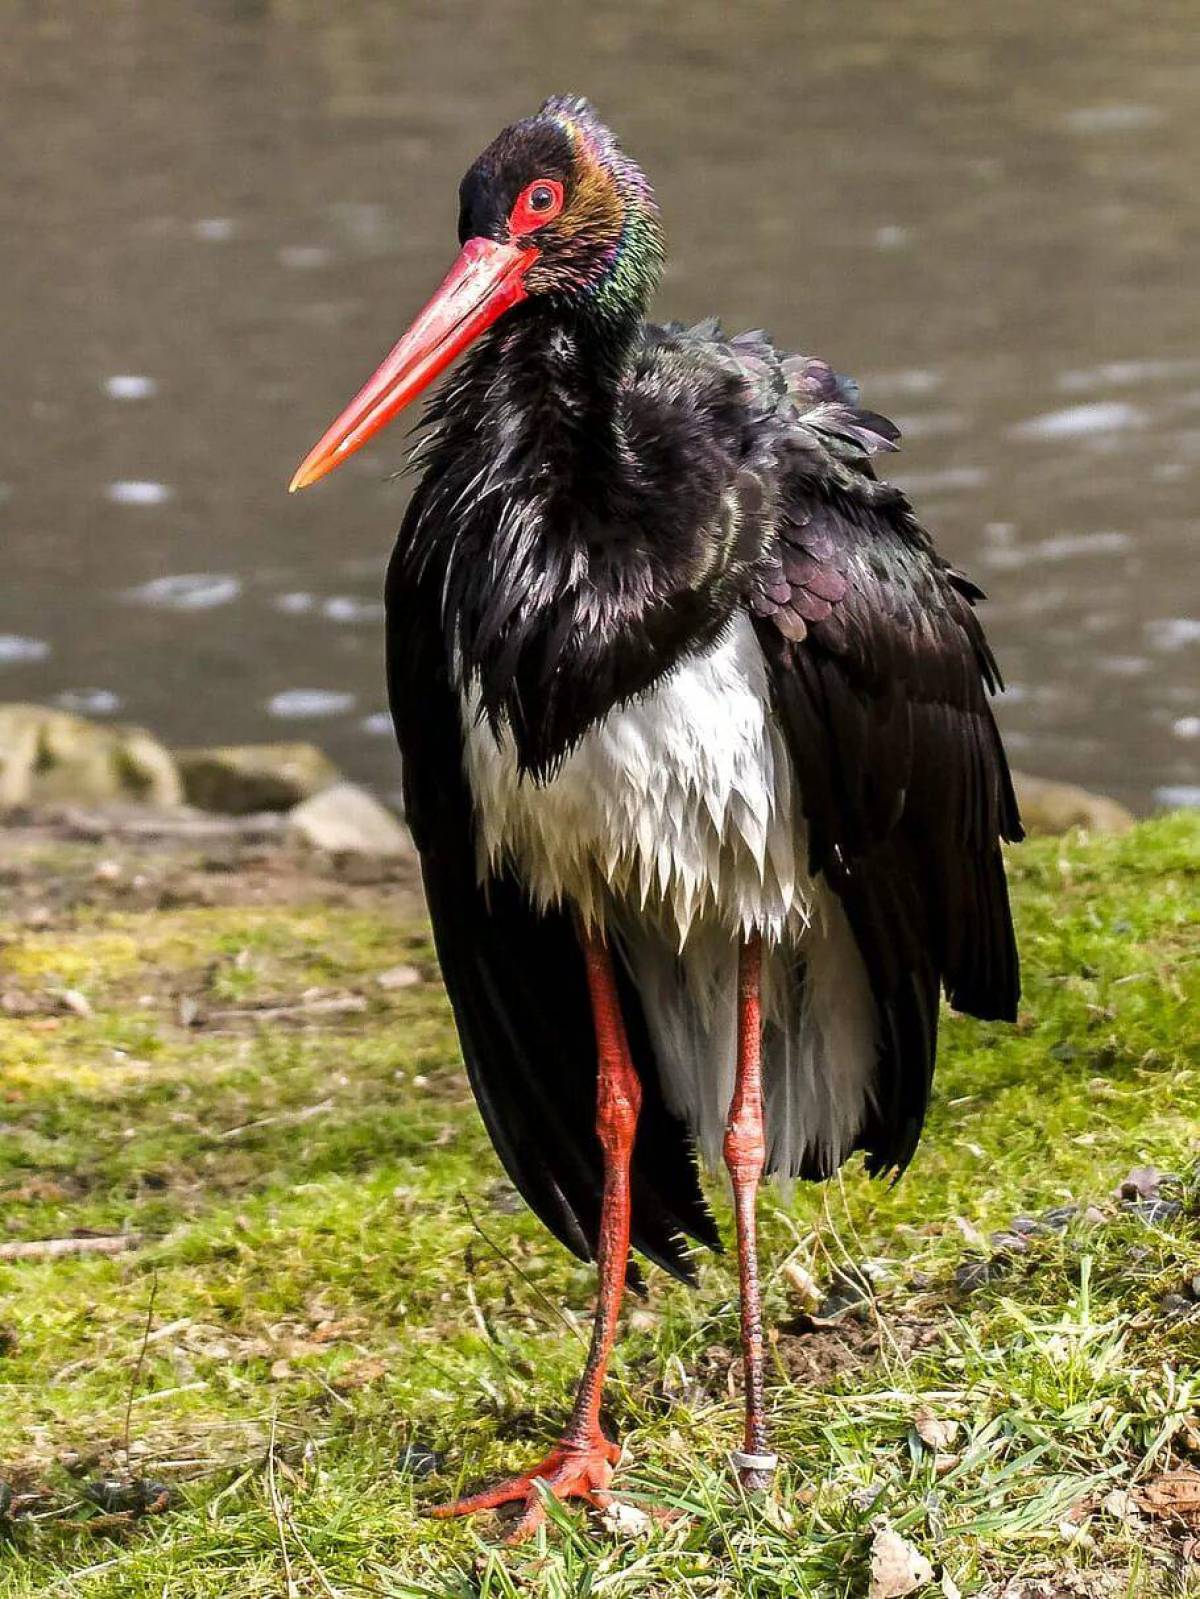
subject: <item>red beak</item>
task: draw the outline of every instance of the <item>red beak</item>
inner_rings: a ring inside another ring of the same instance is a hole
[[[437,291],[370,379],[303,460],[291,482],[289,492],[309,486],[338,466],[431,384],[448,365],[506,311],[528,296],[522,282],[538,251],[481,238],[469,239]]]

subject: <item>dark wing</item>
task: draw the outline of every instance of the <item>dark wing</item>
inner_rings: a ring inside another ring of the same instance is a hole
[[[391,709],[402,756],[406,816],[417,846],[444,984],[452,1004],[469,1079],[491,1139],[511,1179],[549,1230],[582,1259],[595,1254],[602,1184],[602,1153],[595,1133],[596,1053],[583,960],[574,922],[565,910],[536,910],[511,874],[500,873],[482,890],[478,884],[472,803],[464,776],[460,717],[440,623],[441,575],[428,567],[416,574],[407,553],[422,494],[418,488],[393,555],[387,582],[387,662]],[[719,1249],[719,1239],[701,1192],[690,1141],[682,1122],[665,1107],[640,1000],[627,981],[621,997],[630,1043],[643,1085],[643,1102],[632,1165],[632,1241],[635,1248],[680,1278],[694,1277],[683,1234]]]
[[[973,606],[981,591],[942,562],[899,491],[875,480],[868,456],[895,443],[896,430],[883,419],[855,408],[853,391],[819,362],[784,362],[796,404],[780,457],[782,496],[776,532],[754,581],[751,605],[799,784],[813,873],[822,872],[841,898],[866,965],[879,1012],[881,1041],[876,1103],[860,1139],[872,1171],[905,1165],[916,1147],[927,1103],[935,1053],[939,988],[955,1008],[982,1018],[1013,1019],[1019,992],[1018,963],[1000,844],[1022,836],[1010,774],[987,696],[999,686],[998,672]]]

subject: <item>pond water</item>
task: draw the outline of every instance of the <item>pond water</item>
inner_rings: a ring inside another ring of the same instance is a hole
[[[457,179],[497,129],[557,90],[588,93],[656,182],[672,253],[657,312],[771,329],[782,344],[818,353],[861,379],[865,402],[894,416],[906,436],[895,470],[948,554],[988,589],[987,623],[1010,686],[1000,713],[1017,764],[1106,789],[1140,808],[1200,797],[1200,202],[1200,36],[1193,0],[1096,6],[974,0],[812,0],[755,5],[396,0],[102,0],[94,5],[9,6],[0,65],[5,382],[0,390],[0,699],[32,698],[144,723],[175,742],[313,737],[356,776],[392,791],[397,766],[383,712],[379,589],[405,496],[402,428],[394,426],[321,487],[289,500],[284,488],[296,463],[421,304],[453,255]]]

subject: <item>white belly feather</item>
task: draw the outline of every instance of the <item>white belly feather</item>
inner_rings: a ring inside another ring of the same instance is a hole
[[[509,862],[537,904],[568,903],[609,930],[620,944],[643,999],[669,1104],[687,1118],[707,1159],[717,1161],[733,1079],[737,941],[754,930],[763,935],[764,1070],[770,1166],[786,1175],[797,1170],[807,1151],[836,1164],[850,1146],[864,1116],[876,1055],[874,1008],[862,961],[836,895],[807,874],[807,844],[786,744],[770,713],[765,665],[749,619],[740,615],[708,650],[686,661],[643,698],[615,710],[589,731],[548,783],[521,778],[511,734],[497,740],[479,714],[478,690],[468,687],[462,701],[466,769],[476,811],[481,878]]]
[[[682,944],[698,919],[718,918],[734,933],[759,928],[772,941],[809,920],[811,889],[803,874],[804,839],[794,812],[792,775],[784,741],[769,716],[764,662],[748,618],[741,617],[708,651],[683,663],[646,696],[612,712],[589,731],[548,784],[535,784],[519,775],[511,736],[498,742],[477,716],[478,694],[469,695],[464,710],[468,777],[474,794],[483,867],[509,857],[538,903],[569,902],[601,922],[615,899],[660,915]]]

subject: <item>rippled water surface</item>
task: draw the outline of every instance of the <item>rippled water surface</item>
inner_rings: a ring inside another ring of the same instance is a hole
[[[438,280],[453,251],[458,177],[499,126],[564,88],[589,93],[653,176],[673,252],[657,310],[690,319],[715,310],[733,327],[767,325],[783,343],[819,353],[862,379],[866,402],[896,417],[907,439],[897,470],[946,550],[989,589],[988,623],[1011,687],[1000,711],[1016,761],[1030,769],[1102,786],[1140,807],[1200,796],[1200,597],[1195,552],[1200,503],[1200,37],[1194,1],[1104,5],[934,0],[680,5],[341,0],[102,0],[93,6],[7,6],[0,66],[5,380],[0,389],[0,699],[33,698],[146,723],[176,742],[313,736],[355,774],[391,789],[396,769],[382,708],[379,588],[407,488],[389,478],[404,454],[396,427],[319,489],[288,499],[290,471]]]

